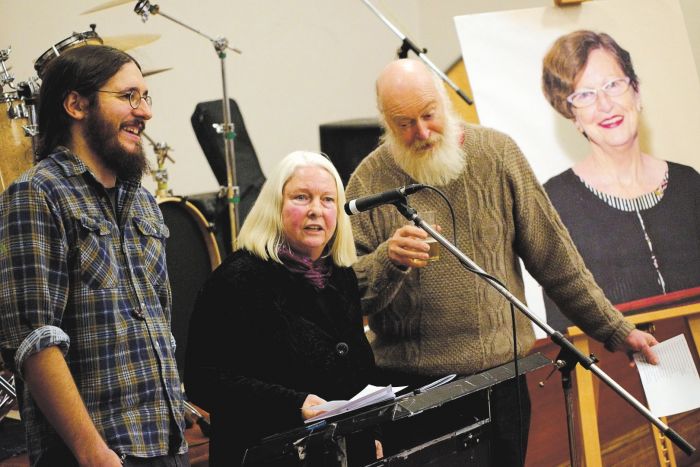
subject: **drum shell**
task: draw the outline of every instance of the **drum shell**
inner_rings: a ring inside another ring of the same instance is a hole
[[[181,197],[168,197],[157,200],[170,234],[166,244],[166,259],[172,292],[172,305],[171,328],[177,344],[176,358],[181,379],[184,375],[184,365],[189,323],[197,294],[211,272],[222,262],[216,240],[212,232],[213,227],[195,205]]]
[[[2,101],[2,112],[0,112],[0,191],[4,191],[19,175],[30,168],[34,162],[32,138],[26,135],[23,127],[29,125],[29,119],[9,116],[24,102],[14,93],[4,93]]]

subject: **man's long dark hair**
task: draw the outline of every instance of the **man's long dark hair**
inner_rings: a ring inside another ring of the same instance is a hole
[[[38,161],[46,158],[56,146],[68,144],[71,119],[64,110],[63,103],[68,94],[73,91],[88,99],[90,106],[94,104],[98,90],[127,63],[132,62],[141,68],[134,58],[122,51],[108,46],[96,45],[85,45],[68,50],[48,63],[43,76],[38,103],[39,136],[37,154]]]

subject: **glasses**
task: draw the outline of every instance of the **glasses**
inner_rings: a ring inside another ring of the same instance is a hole
[[[596,89],[582,89],[571,94],[565,99],[576,108],[581,108],[589,106],[595,103],[597,99],[599,91],[603,91],[607,95],[611,97],[619,96],[623,94],[629,89],[630,83],[630,77],[623,77],[610,80],[601,87]]]
[[[152,107],[152,99],[150,95],[143,96],[138,90],[133,89],[129,91],[120,91],[98,90],[97,92],[109,93],[117,95],[123,99],[128,99],[130,106],[134,109],[138,109],[142,99],[147,103],[149,107]]]

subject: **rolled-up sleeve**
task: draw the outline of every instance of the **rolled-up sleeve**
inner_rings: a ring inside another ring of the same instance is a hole
[[[17,372],[22,378],[22,369],[25,361],[31,356],[51,346],[58,346],[64,356],[67,354],[70,343],[70,337],[61,329],[54,326],[44,326],[31,332],[20,345],[16,352],[14,359]]]
[[[21,374],[21,364],[31,355],[51,346],[58,345],[65,354],[70,340],[60,326],[68,298],[69,276],[66,269],[66,259],[67,251],[64,228],[49,200],[39,184],[30,179],[13,184],[0,198],[0,298],[0,349],[15,351],[14,363],[18,366],[14,369]]]

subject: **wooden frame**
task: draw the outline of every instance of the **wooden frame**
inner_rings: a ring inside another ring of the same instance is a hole
[[[696,350],[700,355],[700,287],[652,297],[616,306],[621,311],[626,312],[645,311],[638,314],[627,315],[626,318],[635,325],[652,323],[673,318],[685,318],[693,338]],[[594,381],[589,371],[577,365],[575,371],[578,395],[576,406],[580,422],[583,441],[583,454],[586,465],[591,467],[602,466],[602,462],[597,413],[598,381]],[[656,427],[652,425],[657,456],[660,465],[676,466],[675,457],[671,443]],[[573,326],[566,330],[576,348],[586,355],[590,355],[589,340],[580,328]],[[665,417],[660,420],[666,423]]]

